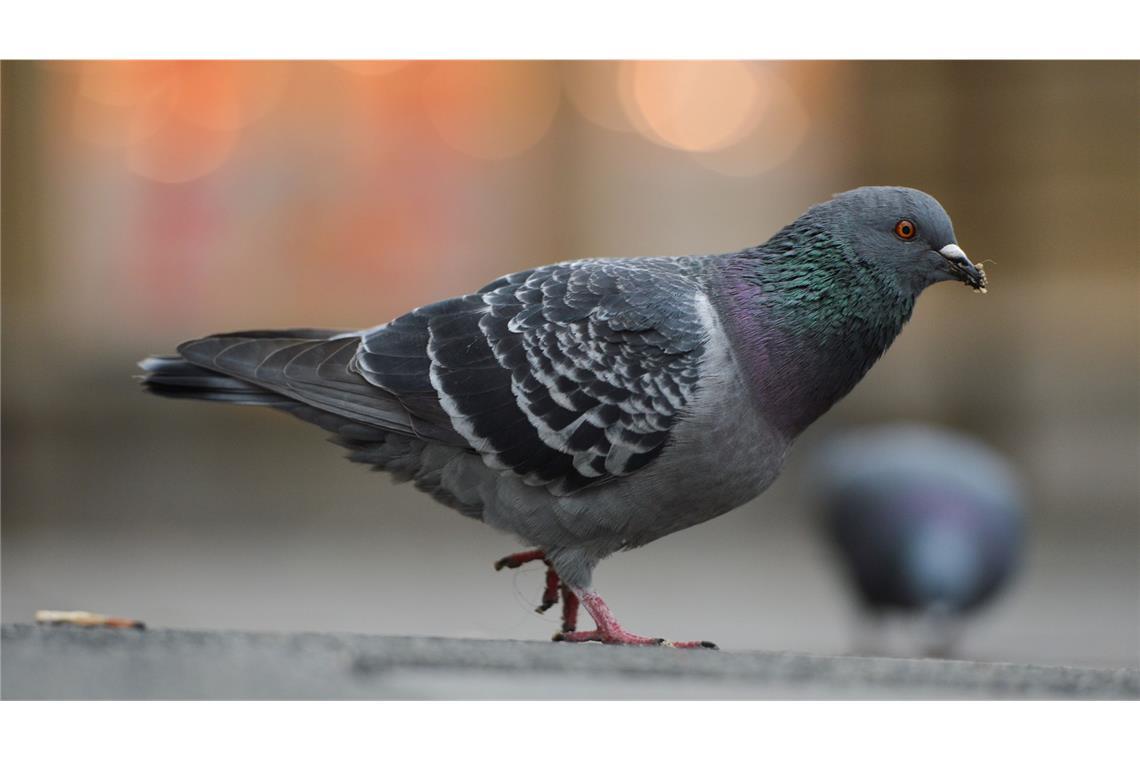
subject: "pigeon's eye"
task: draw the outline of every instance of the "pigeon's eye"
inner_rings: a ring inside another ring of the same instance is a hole
[[[916,226],[910,219],[902,219],[897,222],[894,228],[894,232],[901,240],[910,240],[914,238],[917,232]]]

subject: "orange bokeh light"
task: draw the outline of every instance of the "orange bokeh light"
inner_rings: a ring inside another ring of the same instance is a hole
[[[167,82],[171,70],[177,63],[162,61],[87,61],[75,64],[79,70],[79,94],[83,97],[105,105],[126,107],[134,105],[162,89]]]
[[[560,102],[560,86],[552,63],[487,61],[437,62],[427,77],[424,88],[424,101],[428,116],[440,137],[451,147],[467,155],[484,159],[502,159],[521,153],[536,144],[550,128]]]
[[[765,106],[758,115],[747,136],[720,150],[692,153],[693,158],[703,165],[729,176],[753,176],[774,168],[791,158],[804,140],[809,127],[809,117],[803,105],[793,89],[774,72],[759,66],[753,73],[758,85],[765,94]]]
[[[650,61],[629,64],[628,92],[626,99],[627,112],[647,137],[654,138],[676,148],[689,151],[712,151],[733,144],[748,133],[763,102],[763,94],[757,84],[749,63],[731,61]]]
[[[213,172],[226,161],[236,144],[238,136],[236,131],[208,129],[188,121],[170,118],[150,137],[132,144],[127,151],[127,166],[138,174],[158,182],[178,183],[193,180]]]
[[[333,61],[334,65],[350,73],[366,77],[381,76],[394,72],[408,65],[409,61],[383,61],[361,60],[346,60],[344,61]]]
[[[287,78],[289,64],[273,62],[245,62],[199,61],[179,65],[169,85],[171,91],[170,106],[176,117],[212,130],[238,130],[263,116],[276,104]]]
[[[75,133],[85,140],[125,150],[125,164],[133,171],[152,180],[163,182],[185,182],[205,175],[222,166],[237,144],[240,130],[264,115],[275,105],[287,81],[290,64],[270,62],[184,61],[93,61],[78,64],[79,81],[72,115]]]

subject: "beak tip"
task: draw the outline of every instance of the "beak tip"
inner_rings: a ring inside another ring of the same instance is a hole
[[[951,271],[965,284],[977,292],[986,293],[988,288],[988,278],[981,264],[976,265],[970,261],[963,250],[957,244],[949,244],[937,251],[950,265]]]

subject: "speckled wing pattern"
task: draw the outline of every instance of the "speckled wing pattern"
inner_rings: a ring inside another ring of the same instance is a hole
[[[494,281],[476,293],[419,308],[364,335],[351,367],[371,383],[396,396],[413,415],[438,421],[443,415],[490,467],[515,472],[527,482],[560,495],[634,472],[658,456],[698,386],[700,361],[706,337],[696,301],[703,298],[694,275],[701,266],[699,258],[652,259],[582,260],[513,274]]]

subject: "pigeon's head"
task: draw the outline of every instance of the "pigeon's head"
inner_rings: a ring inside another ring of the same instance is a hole
[[[809,213],[815,223],[822,222],[832,234],[842,237],[856,253],[881,271],[894,278],[904,291],[916,294],[933,283],[946,280],[960,280],[977,291],[986,292],[987,279],[983,269],[970,261],[957,243],[950,218],[939,202],[925,192],[903,187],[863,187],[834,196],[832,200],[815,207]]]

